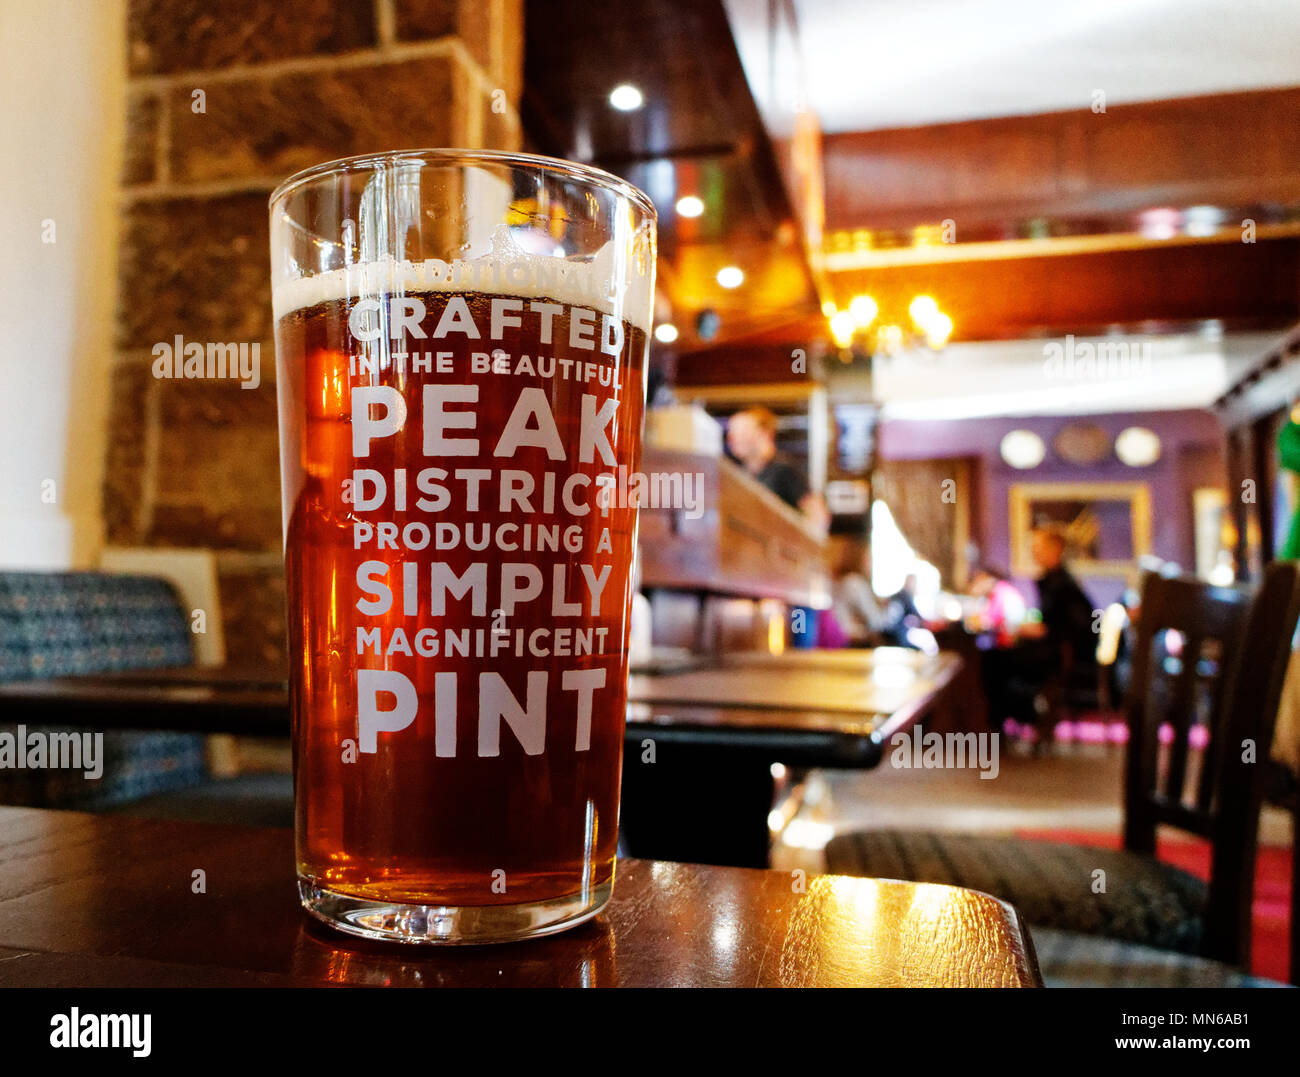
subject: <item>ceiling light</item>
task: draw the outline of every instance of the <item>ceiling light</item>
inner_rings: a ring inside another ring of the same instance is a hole
[[[678,199],[676,203],[676,211],[679,216],[686,218],[697,218],[704,212],[705,206],[701,199],[693,195],[687,195]]]
[[[657,341],[661,343],[668,344],[672,343],[677,340],[679,334],[676,326],[671,323],[661,323],[655,330],[654,334]]]
[[[836,345],[841,348],[846,348],[851,345],[857,325],[850,311],[839,311],[830,318],[830,329]]]
[[[822,305],[822,311],[824,316],[829,319],[835,315],[837,311],[836,304],[830,300],[826,300]]]
[[[1011,431],[1002,438],[1000,445],[1000,456],[1011,467],[1022,470],[1037,467],[1044,460],[1046,453],[1045,443],[1039,435],[1029,430],[1020,429]]]
[[[611,92],[608,99],[611,106],[617,110],[627,112],[634,111],[642,107],[644,103],[644,98],[640,89],[633,85],[624,83],[614,88]]]
[[[914,323],[923,328],[927,327],[930,321],[939,314],[938,303],[929,295],[918,295],[911,302],[909,306],[909,313]]]
[[[744,272],[737,266],[726,266],[719,270],[716,276],[717,283],[724,288],[733,289],[740,286],[744,280]]]
[[[936,349],[943,348],[947,343],[953,328],[952,319],[946,314],[936,311],[924,326],[927,343],[930,347]]]
[[[878,304],[871,296],[863,295],[852,299],[849,306],[849,313],[857,326],[864,328],[870,325],[875,319],[878,313]]]

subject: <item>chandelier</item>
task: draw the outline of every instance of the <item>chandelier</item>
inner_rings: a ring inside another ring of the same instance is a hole
[[[823,309],[828,319],[831,336],[841,353],[842,360],[849,363],[856,354],[891,357],[911,349],[925,349],[936,352],[946,346],[953,329],[953,320],[940,309],[935,299],[927,295],[918,295],[909,303],[907,319],[883,321],[877,301],[869,295],[861,295],[852,299],[847,309],[839,310],[829,301]]]

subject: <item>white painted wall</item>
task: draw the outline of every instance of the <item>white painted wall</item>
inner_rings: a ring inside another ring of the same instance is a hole
[[[102,541],[102,483],[117,274],[118,189],[125,124],[125,0],[0,0],[0,108],[5,118],[0,165],[0,473],[0,567],[50,568],[91,566]],[[42,241],[51,220],[54,243]]]

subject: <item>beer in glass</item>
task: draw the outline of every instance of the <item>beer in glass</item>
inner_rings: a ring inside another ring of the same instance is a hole
[[[655,213],[645,194],[609,174],[575,164],[518,154],[440,150],[395,153],[328,163],[288,179],[271,198],[271,239],[291,668],[297,868],[301,900],[308,911],[347,933],[410,942],[486,942],[547,934],[590,918],[610,898],[614,874],[637,511],[619,492],[618,469],[638,470],[655,261]]]

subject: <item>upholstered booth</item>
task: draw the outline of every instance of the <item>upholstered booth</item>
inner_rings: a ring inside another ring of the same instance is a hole
[[[71,676],[185,665],[193,661],[189,621],[170,583],[158,578],[90,572],[30,572],[0,571],[0,681]],[[81,770],[0,768],[0,804],[94,810],[196,785],[206,777],[203,736],[188,733],[104,731],[102,777],[88,780]],[[74,715],[63,731],[96,732],[77,726]],[[17,731],[0,713],[0,731]]]

